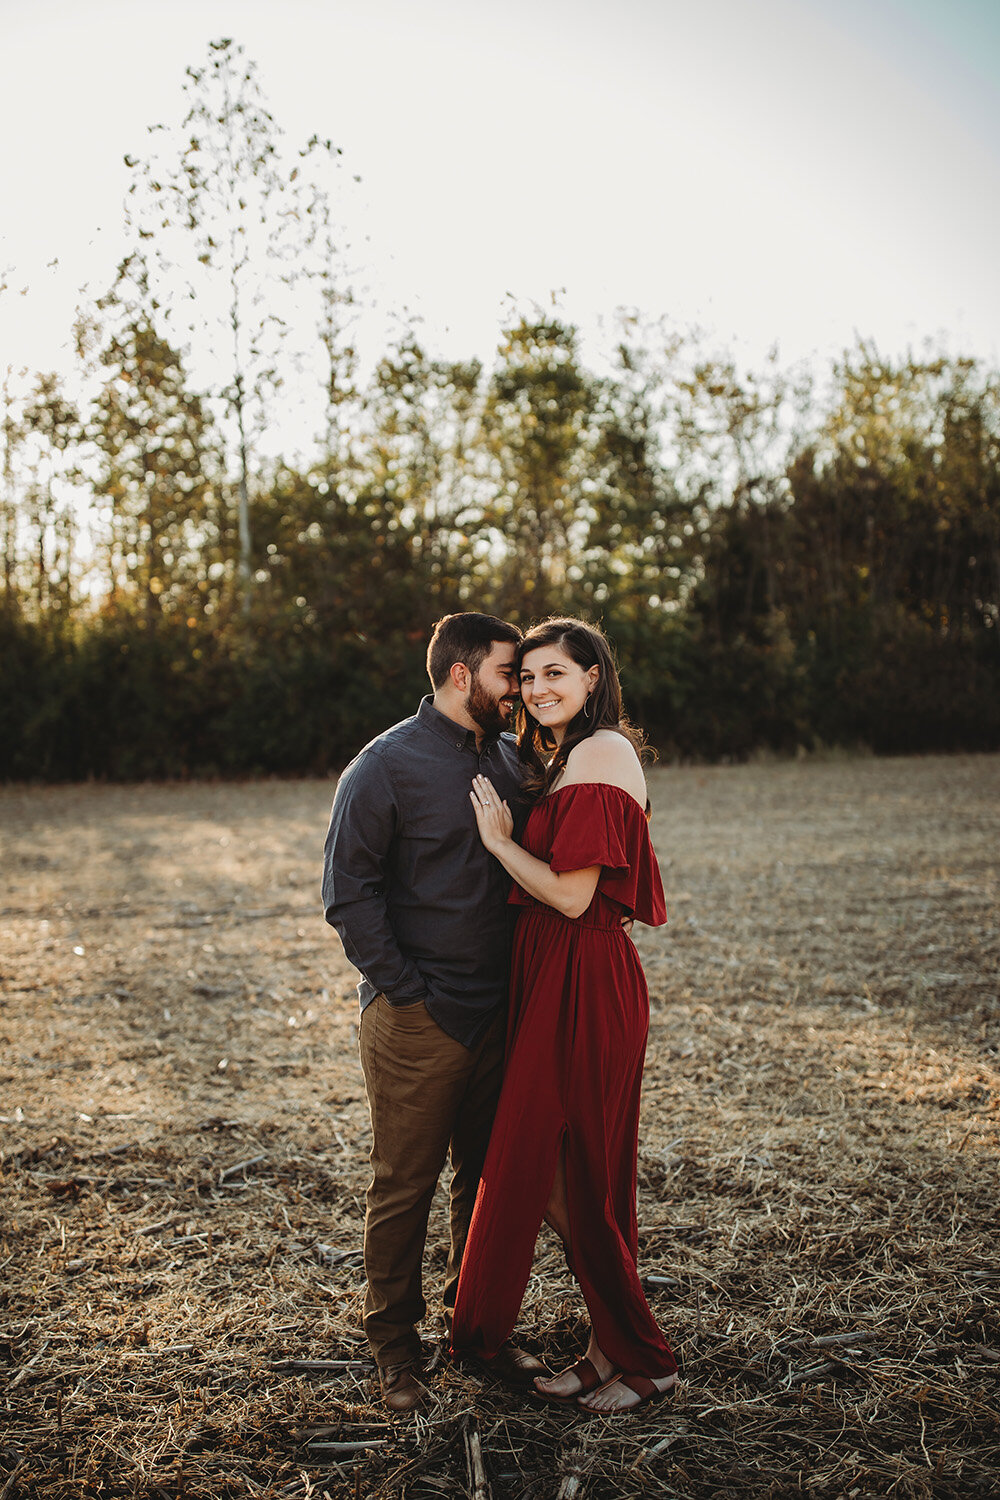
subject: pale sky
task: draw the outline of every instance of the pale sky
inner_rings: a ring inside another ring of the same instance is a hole
[[[11,288],[0,300],[0,366],[63,367],[78,288],[107,286],[117,258],[125,152],[143,153],[146,125],[180,118],[184,67],[205,61],[208,41],[229,34],[255,59],[273,115],[295,144],[316,132],[342,147],[346,170],[362,176],[351,229],[367,238],[368,282],[383,311],[405,305],[422,316],[427,344],[450,357],[492,356],[506,295],[544,303],[559,288],[566,314],[587,326],[623,305],[705,327],[755,360],[775,340],[785,361],[835,354],[861,333],[892,354],[941,335],[952,352],[1000,358],[1000,0],[504,0],[196,0],[0,0],[0,269],[12,265]]]

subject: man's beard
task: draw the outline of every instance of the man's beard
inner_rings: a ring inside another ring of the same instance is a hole
[[[505,713],[501,706],[502,699],[490,696],[481,685],[478,675],[474,673],[466,706],[469,714],[487,738],[493,738],[505,730],[511,722],[512,714]],[[511,694],[503,694],[502,698],[509,698]]]

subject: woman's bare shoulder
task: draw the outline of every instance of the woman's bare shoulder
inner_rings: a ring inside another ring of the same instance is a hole
[[[625,736],[612,730],[601,729],[572,748],[568,758],[564,774],[560,779],[559,786],[583,783],[606,783],[617,786],[631,795],[644,807],[647,795],[644,774],[636,751]]]

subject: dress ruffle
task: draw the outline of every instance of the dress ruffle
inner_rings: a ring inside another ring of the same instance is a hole
[[[533,808],[525,838],[525,847],[559,874],[600,864],[602,870],[596,890],[646,925],[659,926],[668,920],[660,873],[649,835],[644,811],[628,792],[608,783],[573,783],[541,799]],[[533,907],[539,904],[519,886],[515,885],[508,900],[512,905]]]

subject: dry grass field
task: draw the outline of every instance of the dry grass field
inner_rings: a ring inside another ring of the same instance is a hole
[[[3,877],[0,1036],[0,1500],[94,1497],[486,1497],[466,1456],[481,1446],[492,1500],[619,1497],[1000,1496],[1000,1180],[1000,757],[838,760],[652,772],[653,827],[672,919],[663,931],[638,931],[653,999],[640,1154],[640,1256],[653,1304],[683,1363],[677,1398],[616,1422],[532,1404],[433,1354],[432,1410],[392,1424],[378,1402],[359,1329],[361,1232],[368,1126],[357,1054],[354,978],[318,907],[318,865],[332,787],[324,782],[0,789]],[[552,1239],[542,1238],[523,1313],[525,1340],[557,1365],[580,1350],[583,1313]],[[427,1252],[429,1349],[441,1335],[434,1295],[443,1265],[440,1193]]]

